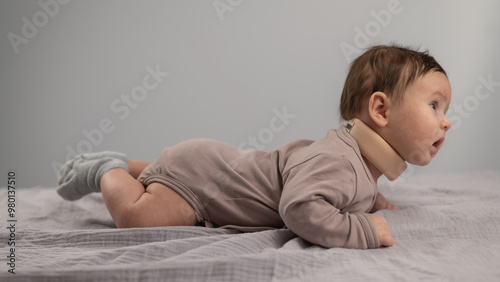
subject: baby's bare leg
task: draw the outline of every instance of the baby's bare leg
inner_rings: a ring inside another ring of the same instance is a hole
[[[146,188],[133,177],[144,168],[140,163],[134,163],[129,169],[130,173],[121,168],[111,169],[102,177],[101,184],[101,189],[104,201],[115,223],[119,228],[142,227],[165,226],[191,226],[196,224],[197,220],[194,210],[186,200],[174,191],[166,186],[158,183],[153,183]]]
[[[149,164],[149,162],[138,160],[129,159],[128,162],[128,167],[129,173],[133,178],[137,179],[141,173]]]

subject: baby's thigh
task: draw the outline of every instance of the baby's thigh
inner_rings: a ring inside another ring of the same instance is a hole
[[[149,226],[192,226],[196,224],[197,220],[194,209],[192,207],[181,195],[165,185],[160,183],[152,183],[147,186],[145,194],[137,201],[138,208],[141,214],[141,220]]]

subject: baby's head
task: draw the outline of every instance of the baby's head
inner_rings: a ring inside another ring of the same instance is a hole
[[[446,132],[451,125],[445,115],[451,99],[451,88],[446,73],[436,60],[426,52],[422,52],[399,46],[374,46],[353,61],[343,89],[340,106],[340,112],[343,119],[348,120],[356,117],[360,119],[373,129],[393,147],[405,161],[418,165],[427,165],[443,144]]]

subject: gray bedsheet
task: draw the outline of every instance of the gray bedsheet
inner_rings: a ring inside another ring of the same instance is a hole
[[[8,228],[6,187],[0,189],[0,244],[1,250],[0,281],[244,281],[477,281],[500,281],[500,171],[484,171],[456,174],[409,177],[394,185],[381,183],[380,191],[400,208],[395,211],[379,211],[387,218],[395,240],[394,247],[369,250],[327,249],[309,244],[286,229],[243,234],[232,230],[197,227],[172,227],[133,229],[116,229],[99,194],[93,194],[75,202],[67,202],[58,197],[54,188],[37,187],[18,189],[16,195],[15,274],[9,273],[8,256],[10,252],[7,243],[11,233]]]

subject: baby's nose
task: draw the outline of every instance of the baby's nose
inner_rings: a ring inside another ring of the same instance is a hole
[[[441,126],[445,131],[448,131],[451,127],[451,123],[448,118],[444,117],[444,119]]]

